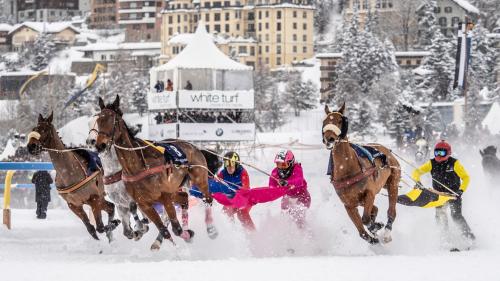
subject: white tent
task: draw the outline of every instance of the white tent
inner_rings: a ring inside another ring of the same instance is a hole
[[[482,125],[485,126],[489,129],[490,133],[496,135],[496,134],[500,134],[500,121],[499,123],[500,117],[500,104],[496,101],[491,107],[488,113],[482,122]]]
[[[175,57],[167,63],[158,67],[158,70],[170,70],[178,68],[199,69],[237,70],[252,70],[253,67],[242,64],[231,59],[222,52],[215,44],[212,37],[207,33],[204,22],[200,21],[194,34],[194,36],[189,44]]]
[[[192,90],[199,91],[210,91],[214,90],[223,91],[246,90],[253,90],[253,67],[242,64],[233,60],[224,54],[215,44],[212,37],[207,33],[204,22],[200,21],[196,30],[187,46],[175,57],[165,64],[150,70],[150,84],[152,89],[157,81],[163,81],[167,86],[167,79],[173,82],[173,91],[184,89],[188,82],[192,84]]]

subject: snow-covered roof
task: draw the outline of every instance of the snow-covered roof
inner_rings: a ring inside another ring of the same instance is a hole
[[[161,48],[161,42],[148,42],[126,43],[109,43],[101,42],[87,45],[82,47],[75,48],[79,51],[103,51],[124,50],[151,50],[155,49],[160,50]]]
[[[316,55],[316,58],[342,58],[342,53],[321,53]]]
[[[432,73],[432,70],[425,69],[424,67],[420,66],[412,70],[412,72],[418,75],[423,76],[427,75],[428,74]]]
[[[426,51],[396,51],[394,53],[396,57],[407,57],[405,56],[412,57],[422,57],[429,56],[430,54],[430,52]]]
[[[79,30],[72,25],[71,22],[55,22],[51,23],[43,22],[26,22],[19,24],[15,25],[9,33],[10,34],[22,27],[27,27],[32,29],[40,33],[42,32],[53,33],[57,33],[62,31],[68,28],[72,29],[75,33],[80,33]]]
[[[477,8],[473,5],[467,1],[465,0],[451,0],[454,2],[465,10],[471,13],[479,14],[480,12],[478,8]]]
[[[0,32],[10,32],[13,28],[13,26],[9,24],[4,23],[0,23]]]
[[[212,37],[206,31],[204,22],[200,21],[193,38],[188,44],[180,53],[167,63],[158,67],[158,69],[173,69],[180,68],[203,69],[243,70],[252,70],[253,67],[242,64],[231,59],[222,52],[215,44]]]
[[[489,130],[492,134],[500,134],[500,122],[497,121],[500,120],[500,104],[496,101],[491,107],[488,113],[484,119],[483,118],[482,124],[483,126],[487,126]]]
[[[209,35],[211,36],[213,41],[217,44],[241,43],[254,43],[257,41],[253,38],[244,38],[240,36],[236,37],[227,37],[219,35],[215,35],[211,34]],[[190,43],[194,36],[194,34],[192,33],[179,33],[181,34],[176,34],[169,39],[168,44],[169,45],[186,45]]]

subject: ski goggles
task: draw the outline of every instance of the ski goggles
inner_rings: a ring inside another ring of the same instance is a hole
[[[285,162],[276,162],[276,165],[278,169],[285,169],[289,168],[289,163]]]
[[[447,155],[447,151],[443,149],[436,149],[434,152],[434,156],[437,157],[445,157]]]

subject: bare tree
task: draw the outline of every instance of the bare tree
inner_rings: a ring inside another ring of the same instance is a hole
[[[381,34],[385,37],[391,38],[391,40],[397,49],[405,51],[408,51],[416,40],[416,36],[418,31],[418,20],[417,9],[422,5],[422,0],[400,0],[396,1],[393,1],[394,7],[394,12],[389,13],[380,20],[379,21],[380,26],[379,30],[384,34]]]

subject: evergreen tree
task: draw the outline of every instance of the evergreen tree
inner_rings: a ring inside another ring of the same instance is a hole
[[[317,89],[313,82],[309,79],[306,83],[299,79],[291,80],[287,83],[286,89],[283,95],[283,99],[284,103],[289,105],[294,110],[295,116],[300,116],[300,110],[307,110],[315,108],[315,104],[317,103]]]
[[[427,23],[430,24],[430,31],[429,35],[431,39],[431,44],[426,48],[431,54],[425,58],[422,68],[427,71],[422,82],[418,85],[419,95],[426,101],[450,100],[451,84],[454,77],[454,67],[455,61],[450,54],[453,50],[451,40],[445,37],[440,31],[433,15],[433,10],[434,5],[425,4],[426,9],[432,9],[432,10],[425,10],[425,14],[429,15]],[[435,3],[435,0],[431,0],[427,3]]]
[[[55,43],[51,41],[51,36],[47,33],[44,32],[39,34],[39,35],[31,46],[25,49],[28,57],[29,55],[31,61],[30,68],[35,71],[39,71],[45,69],[48,65],[51,58],[55,55],[56,49]]]
[[[316,33],[320,36],[325,34],[328,30],[328,27],[330,23],[332,13],[334,12],[337,0],[313,0],[313,4],[316,10],[314,17],[314,25]]]
[[[271,88],[271,93],[269,100],[269,110],[263,112],[261,122],[262,127],[272,130],[273,132],[280,127],[286,123],[285,119],[285,115],[283,109],[283,104],[280,97],[279,93],[275,87]]]
[[[436,31],[439,31],[437,27],[437,23],[435,15],[435,9],[437,8],[437,4],[436,0],[425,0],[423,5],[419,8],[421,12],[422,10],[423,14],[419,19],[418,23],[422,28],[423,32],[420,36],[419,40],[421,46],[426,46],[431,44],[431,40],[434,36]]]
[[[495,42],[489,37],[486,35],[489,33],[487,29],[483,27],[481,20],[474,27],[471,33],[472,41],[471,58],[469,68],[469,81],[472,80],[477,83],[475,90],[480,91],[483,87],[487,87],[490,91],[497,87],[496,82],[496,77],[491,73],[495,73],[496,63],[496,59],[498,58],[499,54],[498,48],[495,47]]]
[[[372,136],[376,133],[372,123],[373,118],[372,117],[372,110],[370,106],[364,99],[361,103],[357,104],[353,104],[350,108],[349,112],[350,120],[349,118],[350,124],[350,129],[353,133],[357,133],[359,135],[363,138],[366,136]]]

